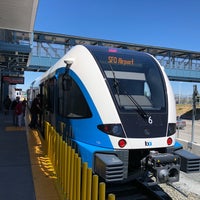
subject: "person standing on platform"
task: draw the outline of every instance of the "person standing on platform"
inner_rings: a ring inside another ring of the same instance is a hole
[[[14,99],[11,105],[11,107],[13,118],[13,125],[16,126],[18,125],[18,119],[16,118],[18,118],[15,110],[17,105],[19,102],[20,98],[17,96],[15,100]]]
[[[22,125],[22,123],[24,115],[24,108],[22,107],[24,107],[21,101],[19,101],[16,106],[15,108],[15,112],[17,116],[17,121],[18,127],[21,127]]]
[[[40,97],[41,97],[39,93],[34,100],[33,100],[30,111],[31,113],[31,121],[29,125],[30,128],[34,129],[38,127],[38,116],[41,112],[41,108]]]
[[[4,108],[4,113],[5,115],[9,114],[10,104],[11,106],[11,100],[8,95],[7,95],[3,102]]]

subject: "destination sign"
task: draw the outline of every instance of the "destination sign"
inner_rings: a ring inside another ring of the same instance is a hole
[[[124,59],[120,57],[112,56],[108,56],[108,63],[111,64],[127,65],[134,65],[134,60],[132,59]]]
[[[3,76],[3,80],[4,82],[8,82],[10,84],[24,84],[24,77],[12,76]]]

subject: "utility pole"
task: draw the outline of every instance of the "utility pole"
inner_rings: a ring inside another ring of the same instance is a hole
[[[193,104],[192,119],[192,128],[191,143],[195,142],[194,141],[194,125],[196,114],[196,104],[198,96],[198,94],[197,85],[193,85]]]

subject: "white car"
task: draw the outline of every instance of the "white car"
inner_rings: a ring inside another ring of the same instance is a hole
[[[180,116],[177,116],[176,127],[178,129],[184,129],[182,128],[186,127],[186,121],[183,120],[183,118],[182,120]]]

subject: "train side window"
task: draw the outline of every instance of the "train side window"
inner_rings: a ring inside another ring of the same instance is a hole
[[[62,81],[63,83],[62,76],[60,76],[58,80],[58,111],[59,115],[63,116],[64,114],[64,108],[63,107],[64,103],[64,99],[63,94],[64,96],[63,92],[64,94],[63,85]]]
[[[62,86],[64,91],[69,91],[72,85],[72,78],[71,80],[70,76],[66,75],[68,76],[63,76],[62,82]]]
[[[48,84],[47,91],[47,106],[49,111],[54,112],[54,79],[52,79],[46,84]]]
[[[65,84],[68,82],[68,84],[70,83],[70,87],[69,87],[66,85],[63,88],[63,77],[60,76],[59,79],[59,114],[67,118],[88,118],[92,116],[92,115],[86,100],[81,90],[74,80],[70,77],[70,82],[65,80]]]

